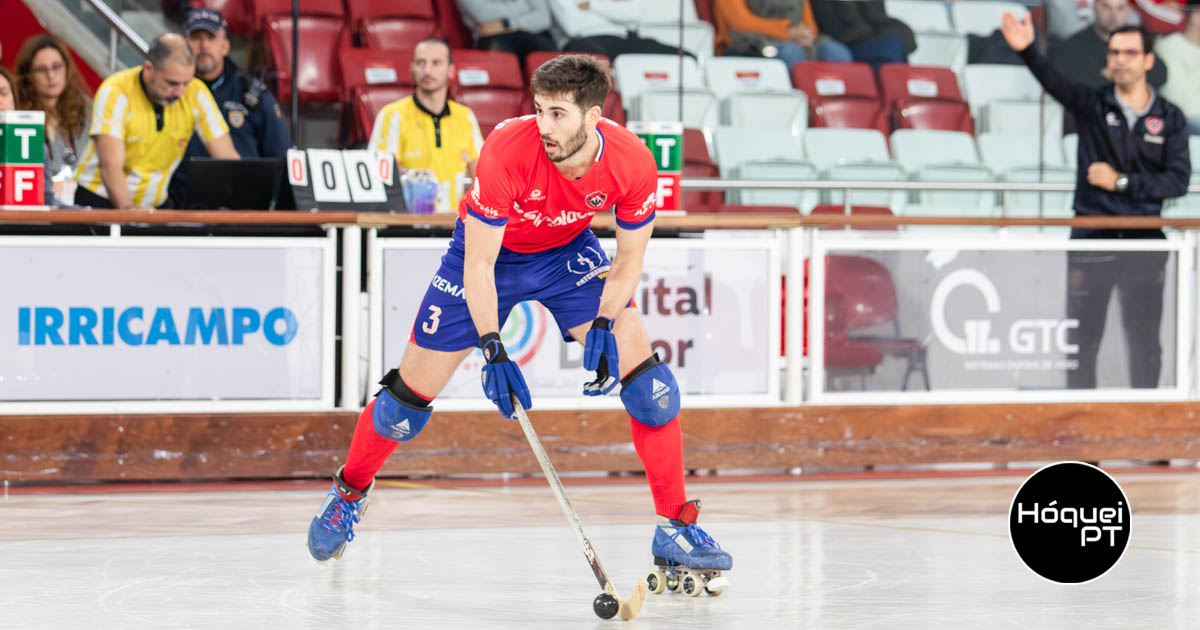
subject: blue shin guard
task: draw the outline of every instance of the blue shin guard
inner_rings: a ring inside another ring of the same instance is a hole
[[[679,387],[668,365],[659,362],[657,355],[653,355],[622,380],[622,390],[620,396],[626,409],[634,419],[648,426],[655,427],[663,426],[678,416],[681,404]]]
[[[422,431],[430,419],[433,409],[429,406],[418,407],[401,399],[397,391],[408,391],[400,379],[397,370],[391,370],[380,383],[384,386],[375,399],[372,415],[374,429],[382,437],[397,441],[409,441]]]

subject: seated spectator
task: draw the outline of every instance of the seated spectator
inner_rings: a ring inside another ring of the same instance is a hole
[[[1129,21],[1132,10],[1129,0],[1094,0],[1094,20],[1090,28],[1085,28],[1050,50],[1049,59],[1056,69],[1067,77],[1090,86],[1098,86],[1111,81],[1107,68],[1108,36]],[[1161,87],[1167,80],[1167,69],[1160,59],[1155,64],[1147,74],[1148,83],[1156,88]]]
[[[81,206],[123,209],[160,207],[167,201],[167,187],[193,133],[199,133],[210,155],[220,159],[238,159],[228,129],[207,87],[194,77],[195,60],[186,40],[178,34],[168,33],[153,39],[144,64],[112,74],[101,84],[94,99],[88,143],[76,171],[77,185],[75,203]]]
[[[408,182],[427,177],[437,181],[437,193],[433,205],[436,212],[455,212],[468,177],[474,177],[475,166],[483,140],[477,119],[471,109],[448,98],[448,86],[452,65],[451,49],[447,41],[440,38],[426,38],[414,48],[411,69],[414,94],[387,105],[377,114],[367,149],[394,154],[397,165]],[[411,207],[409,211],[425,211]]]
[[[899,20],[887,15],[883,0],[812,0],[812,9],[819,29],[850,48],[854,61],[869,63],[876,69],[884,63],[907,62],[907,56],[916,49],[915,35],[909,27]]]
[[[227,23],[220,12],[212,9],[193,9],[188,12],[184,28],[190,48],[196,60],[196,75],[211,92],[229,129],[234,148],[242,158],[278,158],[281,173],[288,149],[293,145],[288,126],[274,97],[263,82],[243,75],[233,60],[228,57],[230,42],[227,36]],[[187,146],[183,161],[176,170],[170,184],[170,197],[176,206],[183,202],[182,197],[186,191],[188,165],[193,157],[209,158],[199,134],[193,134]]]
[[[16,73],[18,108],[25,110],[42,110],[45,115],[44,139],[45,145],[45,186],[48,205],[72,205],[74,193],[74,172],[80,151],[87,142],[86,128],[89,117],[89,104],[80,75],[70,55],[62,44],[49,35],[36,35],[25,41],[18,54],[14,65]]]
[[[813,60],[847,62],[852,61],[852,54],[848,47],[828,36],[820,34],[808,0],[715,0],[713,8],[716,33],[716,44],[722,54],[737,56],[773,56],[785,62],[789,68],[800,61]]]
[[[558,50],[550,33],[551,21],[549,9],[546,0],[455,0],[464,24],[471,30],[475,40],[475,47],[482,50],[505,51],[515,53],[523,66],[525,58],[530,52]]]
[[[14,82],[12,77],[8,70],[0,65],[0,111],[8,111],[16,109],[15,98]]]
[[[1186,7],[1187,22],[1183,31],[1168,35],[1159,40],[1155,48],[1156,57],[1162,62],[1169,64],[1174,69],[1161,89],[1161,93],[1167,100],[1180,107],[1188,119],[1190,134],[1200,134],[1200,0],[1188,0]],[[1193,160],[1200,159],[1200,156],[1193,156]]]
[[[552,30],[562,50],[605,55],[612,60],[624,53],[677,54],[679,48],[650,39],[638,37],[632,30],[638,25],[641,12],[641,1],[635,0],[548,0],[552,17]]]

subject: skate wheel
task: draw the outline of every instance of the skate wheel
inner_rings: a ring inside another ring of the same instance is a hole
[[[720,575],[709,580],[705,584],[705,592],[712,596],[719,596],[722,592],[728,588],[730,584],[727,578]]]
[[[680,588],[680,580],[677,574],[671,574],[666,576],[665,583],[666,589],[673,592],[678,592]]]
[[[652,594],[661,594],[667,587],[667,576],[661,571],[655,571],[647,575],[646,580],[648,588],[648,592]]]
[[[680,585],[683,593],[690,597],[697,597],[703,589],[703,585],[697,580],[696,576],[689,573],[682,578]]]

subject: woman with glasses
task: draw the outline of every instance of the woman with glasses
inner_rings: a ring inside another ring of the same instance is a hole
[[[18,53],[14,66],[16,74],[16,101],[18,110],[42,110],[45,114],[45,176],[47,183],[47,199],[50,204],[52,190],[56,192],[54,196],[68,201],[53,205],[69,205],[73,195],[74,170],[79,150],[85,145],[90,106],[79,73],[64,45],[48,35],[37,35],[26,40]]]

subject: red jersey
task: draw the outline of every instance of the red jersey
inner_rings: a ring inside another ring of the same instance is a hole
[[[531,253],[565,245],[590,226],[593,215],[616,205],[616,223],[624,229],[637,229],[654,220],[656,206],[657,170],[652,154],[638,136],[610,120],[602,118],[597,126],[601,143],[595,162],[582,178],[573,181],[563,176],[545,154],[535,116],[529,115],[504,121],[494,129],[482,146],[472,188],[459,203],[459,217],[464,220],[468,214],[493,226],[506,225],[502,246],[516,252]]]

